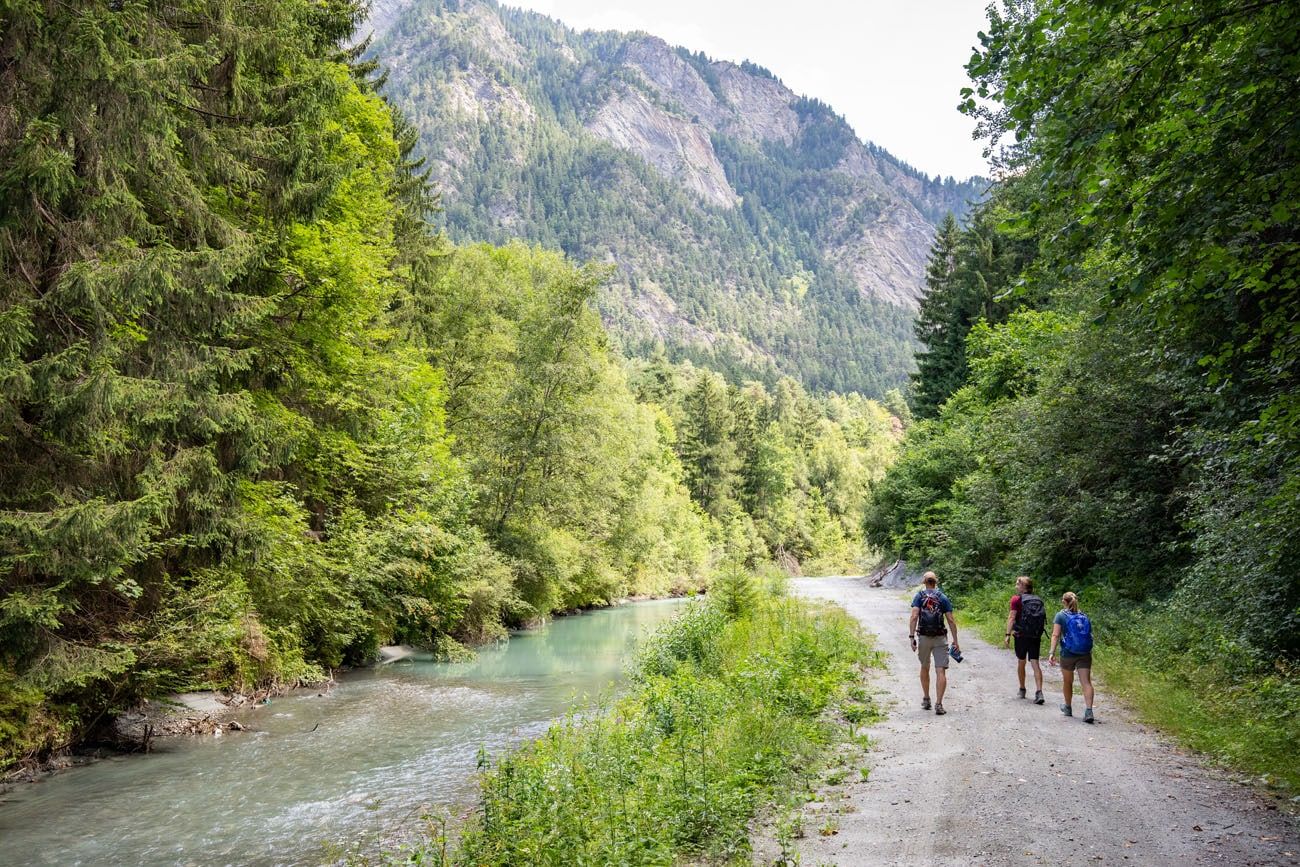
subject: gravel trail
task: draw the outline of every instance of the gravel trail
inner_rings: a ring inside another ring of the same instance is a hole
[[[873,681],[889,708],[887,718],[870,731],[876,744],[869,758],[870,779],[828,790],[826,803],[811,807],[824,815],[807,819],[807,836],[798,841],[803,865],[1001,865],[1005,864],[1244,865],[1300,865],[1300,822],[1250,790],[1176,747],[1112,703],[1102,687],[1098,689],[1096,726],[1060,715],[1060,673],[1044,664],[1046,705],[1016,699],[1015,656],[964,631],[960,636],[965,662],[951,665],[945,717],[921,710],[917,662],[907,643],[908,594],[896,589],[869,589],[860,577],[797,580],[796,592],[837,602],[875,634],[889,657],[889,669]],[[816,830],[828,812],[834,814],[839,831],[824,837]],[[1027,680],[1032,697],[1032,669]]]

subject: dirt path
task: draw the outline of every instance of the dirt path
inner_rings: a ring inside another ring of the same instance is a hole
[[[961,864],[1300,865],[1300,823],[1134,722],[1099,689],[1095,727],[1059,713],[1060,674],[1044,665],[1046,705],[1016,699],[1015,656],[965,633],[960,636],[965,662],[952,665],[943,718],[921,710],[916,660],[907,644],[908,597],[898,590],[868,589],[860,578],[798,580],[797,593],[837,601],[876,635],[889,657],[889,670],[876,681],[892,705],[887,719],[873,729],[870,782],[857,782],[832,795],[820,809],[836,811],[839,831],[830,837],[817,834],[818,819],[810,819],[799,849],[803,865]]]

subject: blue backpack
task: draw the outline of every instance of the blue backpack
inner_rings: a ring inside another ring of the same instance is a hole
[[[1093,641],[1090,621],[1086,614],[1074,612],[1068,613],[1064,626],[1062,640],[1064,651],[1073,656],[1078,656],[1090,653],[1093,647]]]

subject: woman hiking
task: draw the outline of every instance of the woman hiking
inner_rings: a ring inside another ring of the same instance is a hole
[[[1084,723],[1095,723],[1093,707],[1094,692],[1091,677],[1091,669],[1093,642],[1089,617],[1079,611],[1077,594],[1066,591],[1061,600],[1063,608],[1054,618],[1048,665],[1057,665],[1056,651],[1059,643],[1062,651],[1059,662],[1063,675],[1062,685],[1064,702],[1061,706],[1061,712],[1066,716],[1072,716],[1073,675],[1077,671],[1086,705]]]

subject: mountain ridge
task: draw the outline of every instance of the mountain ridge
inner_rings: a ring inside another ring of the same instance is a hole
[[[389,69],[389,94],[420,132],[420,149],[444,198],[443,225],[452,239],[500,242],[516,237],[559,249],[576,258],[610,262],[617,270],[599,304],[605,320],[628,351],[693,359],[743,379],[794,375],[813,388],[879,393],[906,382],[913,346],[910,323],[923,283],[925,260],[937,221],[982,192],[983,180],[932,179],[857,136],[844,119],[819,100],[798,96],[764,67],[709,58],[646,33],[576,31],[551,18],[481,0],[407,0],[375,7],[373,49]]]

